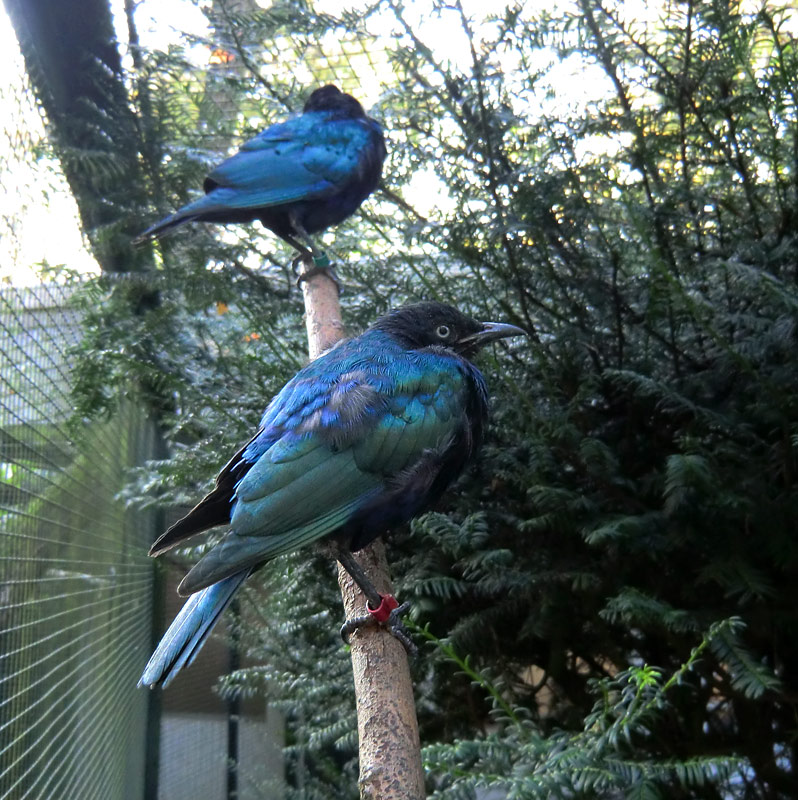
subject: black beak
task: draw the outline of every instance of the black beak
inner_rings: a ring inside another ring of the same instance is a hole
[[[466,349],[473,349],[481,347],[494,340],[528,334],[521,328],[507,323],[485,322],[482,325],[482,329],[457,341],[457,346]]]

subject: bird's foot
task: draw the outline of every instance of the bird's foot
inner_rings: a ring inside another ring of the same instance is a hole
[[[317,254],[301,253],[291,262],[294,269],[298,274],[297,281],[297,285],[301,286],[302,282],[320,274],[326,275],[335,285],[339,295],[341,292],[341,283],[326,253],[322,252]]]
[[[362,627],[382,625],[403,645],[408,655],[415,656],[418,651],[401,619],[401,615],[410,608],[410,603],[406,602],[400,605],[392,595],[380,595],[382,601],[377,609],[372,609],[367,602],[366,606],[367,614],[346,621],[341,628],[341,637],[345,643],[349,645],[349,638],[354,631]]]

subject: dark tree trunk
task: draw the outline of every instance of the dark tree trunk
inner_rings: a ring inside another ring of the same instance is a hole
[[[139,163],[140,139],[137,118],[130,105],[108,0],[3,0],[14,26],[32,86],[47,118],[48,134],[77,203],[83,228],[90,240],[94,254],[103,270],[110,272],[138,271],[149,266],[151,256],[148,248],[136,250],[130,247],[130,238],[139,231],[145,202],[144,187]]]

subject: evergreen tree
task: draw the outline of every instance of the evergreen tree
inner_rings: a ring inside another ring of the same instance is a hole
[[[382,97],[372,113],[385,123],[390,151],[382,192],[331,237],[345,288],[344,305],[354,328],[407,299],[434,298],[527,327],[531,339],[486,368],[495,408],[490,442],[442,507],[395,536],[390,550],[401,592],[431,642],[415,666],[431,787],[439,797],[473,797],[477,787],[494,787],[512,797],[786,798],[795,796],[796,626],[798,375],[796,348],[798,193],[798,52],[794,10],[768,2],[755,12],[721,0],[669,5],[646,24],[624,17],[623,3],[582,0],[574,10],[538,14],[511,4],[478,26],[459,3],[431,3],[465,45],[466,61],[441,59],[409,6],[384,0],[338,20],[303,4],[277,2],[263,12],[212,5],[213,46],[230,55],[202,76],[176,52],[143,54],[135,78],[164,158],[145,173],[160,213],[178,206],[225,147],[299,106],[309,86],[296,86],[286,53],[302,53],[314,84],[334,80],[357,95],[358,75],[339,40],[374,56],[383,41],[368,32],[377,17],[395,27]],[[147,285],[159,288],[161,303],[150,315],[133,317],[116,292],[91,295],[90,334],[78,367],[81,415],[105,407],[108,386],[136,374],[160,394],[173,457],[142,472],[130,497],[163,504],[197,497],[220,465],[217,456],[246,439],[268,398],[303,360],[300,306],[284,248],[251,227],[220,236],[197,225],[165,241]],[[291,781],[299,796],[355,796],[353,714],[345,658],[335,637],[339,611],[329,562],[304,552],[268,565],[242,611],[243,639],[261,667],[225,678],[224,691],[263,691],[288,711]],[[579,108],[555,101],[566,68],[601,75],[608,92]],[[422,170],[442,188],[438,206],[414,210],[412,180]],[[140,340],[154,343],[142,359]]]

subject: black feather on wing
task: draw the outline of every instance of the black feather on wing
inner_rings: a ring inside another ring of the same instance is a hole
[[[191,510],[168,529],[154,542],[149,551],[149,556],[157,556],[195,535],[210,529],[230,522],[231,502],[236,485],[252,466],[252,462],[244,459],[244,453],[252,439],[239,449],[223,468],[217,477],[214,488]],[[260,435],[259,431],[253,439]]]

